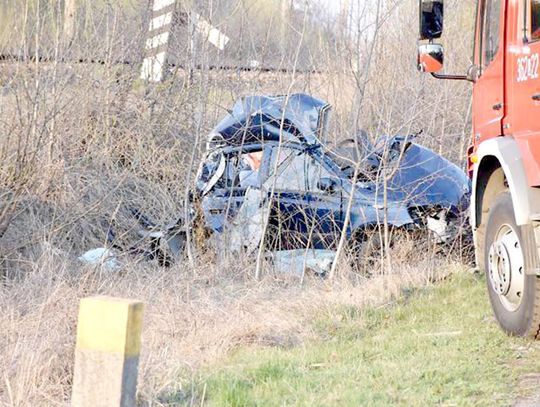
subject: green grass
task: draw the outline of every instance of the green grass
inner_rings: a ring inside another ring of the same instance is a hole
[[[213,368],[199,385],[200,396],[204,387],[204,405],[229,406],[277,406],[288,405],[311,406],[402,405],[414,406],[431,405],[510,405],[518,392],[515,386],[520,375],[527,372],[540,371],[540,344],[521,339],[508,337],[500,331],[492,317],[485,291],[485,279],[468,274],[458,274],[438,286],[413,293],[396,304],[388,307],[361,311],[349,308],[337,309],[335,317],[316,319],[315,326],[322,338],[297,348],[285,349],[252,347],[239,350],[220,366]]]

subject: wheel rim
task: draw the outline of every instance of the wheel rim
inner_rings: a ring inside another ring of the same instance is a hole
[[[518,309],[521,303],[524,289],[524,260],[520,242],[517,234],[511,225],[504,224],[499,229],[489,250],[488,273],[491,285],[496,294],[498,295],[502,305],[509,311],[514,311]]]

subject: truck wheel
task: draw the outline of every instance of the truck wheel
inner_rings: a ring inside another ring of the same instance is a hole
[[[488,292],[492,308],[499,324],[503,330],[512,335],[525,336],[538,338],[540,329],[540,282],[536,276],[525,274],[524,256],[521,235],[521,228],[516,225],[512,200],[509,192],[499,194],[488,214],[485,239],[485,267]]]

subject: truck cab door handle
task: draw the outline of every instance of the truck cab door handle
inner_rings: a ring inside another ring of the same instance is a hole
[[[501,110],[503,106],[503,103],[498,103],[492,106],[493,111],[494,110]]]
[[[540,101],[540,93],[539,93],[532,95],[532,97],[531,98],[535,101]]]

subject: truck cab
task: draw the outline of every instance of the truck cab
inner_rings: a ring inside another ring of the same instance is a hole
[[[476,16],[473,63],[466,74],[449,74],[444,72],[444,48],[435,41],[441,37],[444,25],[444,0],[420,0],[420,38],[418,50],[418,69],[440,79],[469,81],[472,85],[472,137],[468,153],[468,171],[472,181],[471,213],[470,218],[474,236],[477,267],[486,273],[487,287],[492,308],[501,327],[510,334],[540,338],[540,106],[540,0],[478,0]]]

